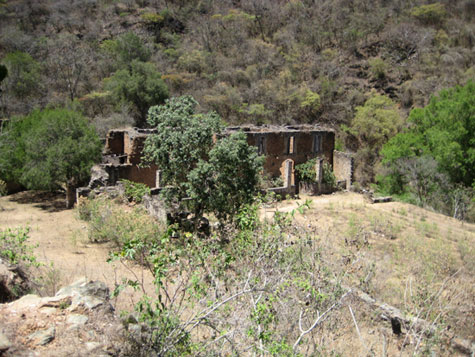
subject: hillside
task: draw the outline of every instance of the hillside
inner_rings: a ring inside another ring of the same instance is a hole
[[[97,0],[55,1],[1,0],[0,5],[0,62],[23,66],[17,73],[10,72],[10,80],[22,80],[21,86],[13,90],[9,83],[3,87],[0,116],[8,117],[14,114],[25,114],[35,106],[62,105],[74,99],[100,128],[115,126],[130,122],[129,116],[133,114],[140,123],[140,110],[129,103],[112,97],[105,84],[108,78],[120,68],[120,60],[130,65],[133,59],[149,62],[160,72],[172,95],[192,94],[200,103],[203,111],[216,110],[227,123],[287,123],[324,122],[337,126],[350,123],[355,107],[363,104],[371,91],[387,95],[395,101],[403,112],[427,103],[430,96],[441,89],[464,83],[474,76],[475,4],[472,0],[438,1],[430,4],[421,0],[382,1],[243,0],[233,1]],[[116,50],[122,35],[134,33],[141,39],[127,42],[121,49],[128,53],[123,59]],[[6,58],[18,50],[31,56]]]
[[[298,351],[305,356],[313,351],[325,355],[339,354],[405,356],[415,353],[436,353],[442,356],[464,355],[474,341],[474,262],[475,226],[407,204],[399,203],[371,204],[360,194],[340,193],[328,196],[310,197],[268,205],[260,209],[261,219],[271,220],[278,210],[282,216],[279,224],[283,239],[279,238],[274,256],[265,257],[272,250],[265,232],[246,248],[246,254],[253,255],[255,243],[260,256],[249,266],[242,265],[244,257],[237,256],[216,270],[215,264],[223,264],[227,249],[223,245],[209,262],[203,262],[192,269],[197,275],[190,281],[175,268],[170,268],[166,274],[172,285],[167,285],[170,293],[181,294],[180,284],[184,283],[195,304],[180,303],[181,319],[186,322],[190,314],[241,289],[243,282],[253,274],[253,284],[264,284],[265,303],[260,305],[271,320],[260,323],[281,355],[288,355],[283,340],[292,345],[298,336],[298,310],[305,311],[304,326],[310,326],[313,310],[331,305],[335,298],[342,295],[347,297],[329,310],[329,316],[303,340]],[[151,276],[135,264],[111,266],[105,262],[107,250],[115,248],[111,243],[96,245],[87,240],[87,226],[75,218],[73,210],[58,211],[47,202],[55,202],[41,196],[24,193],[0,198],[0,224],[5,225],[31,225],[31,243],[40,244],[35,250],[42,262],[52,262],[59,273],[55,278],[56,289],[80,276],[106,281],[111,290],[126,274],[130,280],[133,272],[150,288]],[[207,321],[213,328],[203,324],[192,336],[196,346],[208,346],[207,352],[242,351],[259,345],[250,332],[241,329],[251,328],[255,317],[250,311],[253,295],[226,304],[208,316]],[[120,310],[125,309],[130,311],[138,293],[133,297],[132,290],[125,290],[113,304]],[[403,322],[401,335],[392,334],[390,316],[400,316]],[[197,245],[208,255],[216,246],[211,239]],[[220,341],[218,331],[225,326],[227,339]],[[271,269],[272,275],[259,275],[262,269]],[[190,268],[196,254],[190,251]],[[210,345],[206,342],[211,338],[219,339]],[[233,238],[236,243],[243,237],[239,235]],[[274,262],[269,266],[263,265],[268,260]],[[153,289],[147,288],[148,293],[153,295]],[[270,348],[264,338],[265,349]],[[224,276],[213,276],[220,271]],[[199,349],[191,354],[200,355]],[[307,205],[308,209],[296,210]]]

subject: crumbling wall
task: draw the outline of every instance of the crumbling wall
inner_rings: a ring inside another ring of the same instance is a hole
[[[280,131],[247,132],[248,144],[257,147],[259,153],[265,156],[264,171],[272,177],[282,177],[282,166],[285,161],[289,159],[293,161],[294,166],[305,162],[315,157],[323,157],[331,166],[333,163],[334,137],[334,133],[330,131],[312,131],[284,130]],[[315,148],[315,139],[319,144]]]
[[[124,153],[124,139],[125,131],[112,130],[107,133],[105,148],[104,153],[107,155],[123,155]]]
[[[134,165],[129,164],[127,165],[122,165],[118,167],[118,179],[124,179],[135,182],[144,184],[151,188],[156,187],[156,179],[157,165],[152,165],[149,167],[141,167]]]
[[[102,166],[109,176],[103,180],[106,185],[115,185],[120,179],[124,179],[139,183],[143,183],[152,188],[156,187],[156,177],[157,165],[152,165],[149,167],[140,167],[142,154],[144,148],[146,137],[154,130],[140,129],[126,129],[110,130],[107,136]]]
[[[342,152],[338,151],[333,151],[333,171],[338,182],[339,181],[346,181],[346,188],[349,189],[353,181],[354,161],[353,156],[349,153]]]

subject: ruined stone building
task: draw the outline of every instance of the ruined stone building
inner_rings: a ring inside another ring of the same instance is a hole
[[[317,157],[321,167],[321,160],[328,162],[333,168],[337,180],[345,183],[348,188],[351,183],[352,175],[352,159],[346,154],[335,151],[335,134],[333,130],[325,127],[310,125],[284,126],[255,126],[228,127],[224,134],[229,134],[240,130],[246,133],[249,145],[255,146],[259,154],[265,156],[264,174],[271,178],[281,177],[284,185],[274,191],[281,193],[294,193],[298,190],[295,173],[295,166]],[[123,179],[145,184],[151,188],[160,187],[158,166],[144,167],[140,166],[143,147],[146,139],[155,130],[131,128],[129,129],[116,129],[109,132],[106,139],[103,162],[94,169],[93,175],[90,186],[100,185],[111,186],[116,184],[118,180]],[[318,166],[315,172],[318,178]]]

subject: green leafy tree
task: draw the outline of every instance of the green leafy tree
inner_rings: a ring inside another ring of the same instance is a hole
[[[6,90],[10,92],[15,96],[22,99],[35,94],[39,86],[41,74],[40,71],[40,65],[27,53],[18,51],[7,54],[2,61],[7,70],[8,76],[6,79]]]
[[[462,87],[457,87],[441,91],[438,96],[434,96],[426,107],[412,110],[408,120],[410,125],[407,129],[390,140],[384,147],[382,151],[383,159],[383,164],[389,167],[393,167],[399,159],[408,157],[425,156],[432,156],[438,164],[439,171],[449,176],[451,182],[455,184],[462,184],[468,187],[475,185],[475,138],[473,134],[475,130],[475,82],[471,81]]]
[[[213,212],[220,221],[232,220],[233,216],[238,213],[241,207],[250,202],[256,191],[259,181],[259,173],[262,167],[262,162],[259,158],[255,148],[248,146],[246,134],[240,132],[219,140],[209,153],[208,161],[200,160],[195,168],[188,175],[189,182],[187,192],[191,200],[193,211],[198,215],[205,211]]]
[[[136,111],[136,122],[139,127],[144,125],[148,109],[154,105],[162,104],[169,95],[168,88],[162,79],[160,74],[152,63],[147,63],[134,60],[128,69],[122,69],[118,71],[111,77],[107,79],[105,85],[107,90],[111,92],[112,96],[117,103],[127,103],[133,106]]]
[[[145,161],[158,164],[167,187],[163,192],[168,201],[175,204],[178,208],[191,210],[197,219],[205,212],[212,212],[221,220],[229,220],[240,207],[251,200],[257,188],[258,178],[262,163],[255,150],[248,146],[244,133],[222,138],[222,125],[220,117],[214,113],[199,114],[195,111],[197,103],[191,96],[168,99],[165,105],[152,107],[149,112],[148,123],[157,129],[157,133],[149,137],[145,143],[144,154]]]
[[[151,52],[142,39],[133,32],[128,32],[119,36],[115,39],[109,40],[105,40],[101,45],[102,50],[111,58],[112,58],[115,63],[116,68],[123,68],[128,66],[132,61],[137,60],[143,62],[145,62],[149,60],[151,56]]]
[[[395,103],[388,97],[380,95],[374,95],[365,102],[364,106],[358,106],[356,109],[356,114],[353,120],[350,128],[345,129],[356,138],[358,142],[358,149],[356,157],[357,165],[357,177],[363,183],[367,183],[372,181],[374,177],[374,167],[378,162],[380,157],[379,153],[383,145],[392,137],[397,134],[402,125],[402,120]]]
[[[3,150],[9,150],[8,143],[15,143],[13,154],[19,161],[10,160],[2,168],[2,173],[8,172],[9,167],[15,169],[9,178],[17,180],[29,189],[55,190],[62,187],[66,189],[67,197],[67,206],[71,207],[74,202],[75,188],[86,182],[89,177],[92,165],[100,159],[102,145],[94,130],[82,115],[73,111],[62,109],[47,109],[42,111],[36,110],[23,119],[18,118],[11,126],[11,131],[0,138],[0,156],[9,155]]]
[[[0,134],[0,178],[9,183],[19,183],[23,170],[26,158],[26,144],[28,140],[29,132],[38,118],[37,112],[34,112],[25,117],[21,116],[12,117],[9,121],[6,121]]]

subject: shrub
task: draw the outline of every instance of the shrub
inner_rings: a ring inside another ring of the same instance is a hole
[[[6,259],[11,264],[20,264],[27,267],[40,265],[33,254],[33,246],[28,245],[26,242],[29,238],[29,227],[19,227],[21,228],[10,229],[10,228],[0,231],[0,257]]]
[[[447,14],[445,8],[443,4],[437,2],[436,3],[414,7],[410,12],[410,14],[421,22],[425,24],[436,24],[440,22],[444,19]]]
[[[316,162],[316,158],[309,160],[304,163],[298,165],[297,164],[295,168],[297,172],[298,176],[301,181],[308,182],[315,182],[316,180],[316,173],[315,168]]]
[[[145,195],[149,195],[151,191],[150,192],[150,188],[146,185],[142,183],[138,183],[127,180],[121,180],[121,181],[124,185],[126,198],[131,202],[132,201],[137,203],[141,203]]]
[[[369,59],[370,70],[372,74],[372,76],[376,79],[383,79],[386,77],[387,65],[382,58],[375,58],[370,60]]]
[[[324,162],[323,165],[323,176],[322,181],[323,183],[331,186],[332,187],[336,187],[337,181],[336,182],[336,177],[333,172],[332,167],[326,162]]]
[[[161,236],[163,229],[144,209],[139,207],[129,210],[124,210],[124,208],[108,199],[101,197],[94,199],[89,199],[79,205],[77,210],[79,217],[89,223],[88,230],[89,239],[94,242],[103,242],[112,241],[117,247],[122,247],[132,241],[136,241],[142,246],[146,243],[152,242]]]
[[[316,175],[315,166],[318,158],[314,158],[302,164],[296,165],[296,169],[300,180],[306,182],[316,182]],[[336,178],[333,172],[332,168],[330,164],[324,161],[322,171],[323,175],[322,179],[322,183],[329,185],[332,187],[336,187]]]

